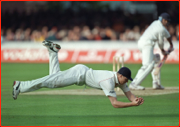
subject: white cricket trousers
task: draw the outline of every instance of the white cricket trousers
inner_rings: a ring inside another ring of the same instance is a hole
[[[20,87],[20,91],[21,93],[26,92],[28,92],[40,89],[41,88],[57,88],[64,87],[76,84],[77,85],[84,85],[85,83],[85,75],[87,70],[89,70],[89,68],[87,66],[79,64],[67,70],[63,71],[60,70],[58,58],[58,53],[53,52],[49,51],[49,75],[46,76],[41,78],[30,81],[21,81]]]
[[[158,61],[156,58],[156,54],[155,56],[153,51],[154,49],[154,42],[149,41],[142,40],[142,41],[138,41],[138,48],[141,50],[142,54],[142,66],[138,71],[138,72],[135,77],[133,81],[133,84],[136,85],[140,85],[142,81],[146,78],[149,73],[151,73],[153,81],[152,82],[152,83],[159,82],[157,83],[161,84],[160,81],[160,72],[157,77],[156,75],[155,77],[154,73],[155,69],[154,70],[155,66],[158,66],[158,63],[160,59]],[[143,46],[143,41],[147,43],[145,46],[144,44]]]

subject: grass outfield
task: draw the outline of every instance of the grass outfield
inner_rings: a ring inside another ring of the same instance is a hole
[[[138,107],[133,107],[121,109],[116,109],[112,107],[108,98],[104,96],[100,96],[60,95],[34,95],[18,96],[18,99],[14,101],[12,98],[12,84],[14,80],[30,80],[42,77],[48,74],[48,64],[23,64],[1,63],[1,125],[4,126],[129,126],[179,126],[179,94],[177,93],[173,94],[149,96],[144,96],[145,102],[144,104]],[[162,83],[165,87],[172,86],[179,86],[179,64],[164,64],[162,70]],[[90,68],[102,70],[112,70],[112,64],[85,64]],[[133,79],[141,65],[139,64],[126,64],[132,71]],[[142,85],[146,87],[152,87],[151,83],[151,77],[149,74],[148,77],[143,81]],[[65,70],[74,65],[75,64],[61,64],[61,70]],[[79,87],[74,85],[73,86],[62,88],[60,89],[83,89],[83,86]],[[120,101],[128,102],[127,98],[123,96],[119,96],[118,99]],[[40,90],[50,90],[45,88],[44,88]]]

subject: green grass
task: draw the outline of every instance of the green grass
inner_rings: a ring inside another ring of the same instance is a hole
[[[177,126],[179,122],[178,114],[179,110],[178,101],[178,94],[172,94],[164,96],[165,95],[155,96],[144,96],[145,103],[139,107],[135,107],[120,109],[116,109],[112,107],[107,97],[103,96],[78,96],[80,95],[72,96],[43,95],[35,96],[36,95],[28,96],[19,96],[17,101],[15,101],[10,98],[6,98],[2,100],[1,117],[1,121],[3,126],[60,126],[127,126],[125,125],[134,126],[140,125],[147,126]],[[117,100],[124,101],[128,101],[125,97],[120,96]]]
[[[30,80],[42,77],[48,74],[48,64],[22,64],[18,63],[14,64],[10,63],[1,63],[1,125],[4,126],[179,126],[179,93],[172,94],[153,96],[144,96],[145,101],[143,105],[136,107],[125,108],[119,109],[113,108],[109,100],[106,96],[91,96],[69,95],[28,95],[18,96],[18,99],[14,101],[12,98],[12,84],[14,80]],[[179,64],[164,64],[162,70],[162,83],[165,87],[170,86],[179,86]],[[112,64],[85,64],[91,68],[101,70],[112,70]],[[132,71],[133,79],[141,65],[139,64],[126,64]],[[151,75],[147,75],[149,76],[143,81],[142,85],[146,87],[151,87]],[[65,70],[74,65],[75,64],[61,64],[61,70]],[[78,86],[74,85],[61,89],[83,89],[83,86]],[[119,101],[128,102],[127,98],[123,96],[119,96],[118,99]],[[51,90],[44,88],[40,90]]]

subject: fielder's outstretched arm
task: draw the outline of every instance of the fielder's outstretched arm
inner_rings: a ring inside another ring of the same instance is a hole
[[[133,102],[132,101],[136,98],[134,94],[131,93],[131,91],[127,91],[129,92],[124,92],[124,93],[129,100],[129,101]]]
[[[141,104],[141,100],[139,98],[135,98],[132,102],[123,102],[117,101],[117,98],[110,96],[108,96],[109,99],[111,103],[114,108],[123,108],[135,106],[139,106]]]
[[[140,102],[140,105],[144,103],[144,99],[141,97],[135,97],[135,95],[130,92],[132,91],[127,91],[129,92],[124,92],[124,93],[129,100],[129,101],[133,102],[133,101],[137,99],[135,98],[138,98]]]

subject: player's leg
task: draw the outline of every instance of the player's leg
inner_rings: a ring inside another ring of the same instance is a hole
[[[77,84],[77,77],[74,76],[70,76],[68,75],[69,71],[67,70],[65,71],[60,71],[54,74],[48,75],[44,77],[37,79],[29,81],[15,81],[13,85],[13,98],[16,99],[18,94],[20,93],[29,92],[37,90],[41,88],[53,88],[64,87],[75,84],[76,82]]]
[[[153,49],[154,47],[150,45],[146,45],[148,46],[144,46],[142,50],[142,66],[138,71],[138,72],[135,77],[133,81],[129,86],[129,88],[133,89],[144,90],[145,88],[139,85],[141,84],[141,83],[147,76],[152,70],[154,66],[155,62],[153,59],[154,58]]]
[[[16,99],[17,99],[17,95],[20,93],[29,92],[37,90],[41,88],[59,88],[68,86],[76,84],[79,85],[83,85],[85,82],[85,76],[86,72],[89,68],[83,65],[77,65],[69,69],[64,71],[60,71],[56,73],[49,75],[46,76],[41,78],[29,81],[15,81],[13,87],[13,98]]]
[[[154,57],[155,64],[154,67],[153,71],[151,73],[153,81],[152,80],[153,89],[164,89],[164,88],[161,84],[161,69],[157,75],[154,74],[155,68],[156,67],[159,65],[160,59],[160,55],[159,54],[155,54]]]
[[[49,54],[49,75],[59,72],[60,70],[58,56],[58,52],[61,48],[60,45],[56,44],[53,43],[53,42],[45,40],[45,41],[42,42],[44,46],[46,46],[48,50]]]

